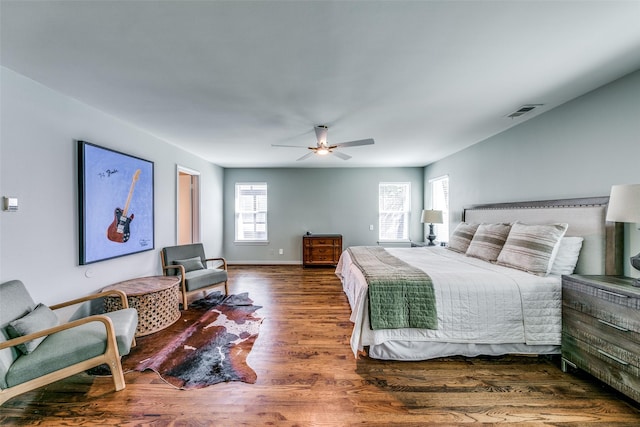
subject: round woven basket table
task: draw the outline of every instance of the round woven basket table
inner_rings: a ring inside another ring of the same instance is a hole
[[[138,324],[135,335],[136,337],[148,335],[161,330],[176,322],[180,317],[179,304],[181,300],[181,296],[179,288],[180,278],[175,276],[150,276],[123,281],[103,288],[102,291],[119,290],[126,293],[129,307],[138,310]],[[116,296],[107,296],[104,300],[106,312],[114,311],[122,308],[121,299]]]

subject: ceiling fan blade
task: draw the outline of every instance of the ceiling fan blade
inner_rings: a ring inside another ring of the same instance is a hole
[[[300,148],[308,149],[312,147],[310,147],[295,145],[286,145],[276,144],[272,144],[272,147],[283,147]]]
[[[296,160],[297,161],[305,160],[306,159],[312,156],[313,154],[314,156],[314,151],[312,151],[308,153],[301,157]]]
[[[357,146],[370,145],[374,144],[374,140],[371,138],[367,139],[365,139],[352,141],[341,143],[334,144],[335,146],[340,147],[350,147]]]
[[[327,139],[327,137],[328,127],[323,125],[317,125],[319,126],[315,126],[315,131],[318,143],[322,142],[321,141],[326,143]]]
[[[330,153],[344,160],[347,160],[351,158],[351,156],[340,152],[338,151],[333,151]]]

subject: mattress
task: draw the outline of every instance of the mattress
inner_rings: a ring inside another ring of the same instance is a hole
[[[515,352],[534,353],[556,353],[561,339],[561,278],[553,275],[542,277],[517,270],[493,264],[439,247],[422,247],[418,248],[387,248],[390,254],[424,271],[431,277],[435,291],[438,322],[438,329],[422,329],[410,328],[371,330],[369,320],[367,283],[360,269],[351,262],[347,251],[343,252],[335,271],[341,281],[352,311],[350,319],[354,325],[351,338],[351,348],[356,356],[368,346],[371,357],[376,357],[377,352],[390,355],[407,349],[433,343],[432,348],[437,346],[447,348],[446,354],[427,351],[425,358],[445,356],[459,353],[465,355],[465,347],[470,353],[487,354],[502,354]],[[415,352],[407,351],[408,358],[415,360]]]

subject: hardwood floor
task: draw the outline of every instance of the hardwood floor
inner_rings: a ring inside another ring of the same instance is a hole
[[[367,358],[355,359],[348,344],[351,331],[350,309],[332,268],[304,269],[300,266],[230,266],[230,292],[235,293],[247,291],[265,318],[248,362],[258,375],[257,384],[225,383],[198,390],[184,391],[173,389],[152,372],[125,373],[126,389],[115,393],[110,378],[80,374],[14,398],[0,407],[0,425],[138,426],[248,426],[271,425],[283,426],[414,425],[456,425],[468,423],[538,425],[640,425],[640,407],[585,374],[562,374],[557,362],[543,358],[510,356],[498,358],[451,358],[417,362],[376,361]]]

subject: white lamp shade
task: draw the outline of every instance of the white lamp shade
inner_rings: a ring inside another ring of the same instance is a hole
[[[612,187],[607,210],[606,221],[634,223],[640,223],[640,184],[629,184],[625,185],[614,185]]]
[[[438,210],[423,210],[422,213],[421,218],[421,222],[423,223],[427,223],[442,224],[443,222],[443,216],[442,211]]]

